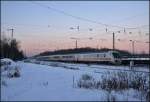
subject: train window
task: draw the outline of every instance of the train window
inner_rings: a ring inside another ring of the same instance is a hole
[[[73,58],[73,56],[63,56],[63,58]]]
[[[54,56],[54,58],[59,58],[59,56]]]
[[[99,54],[97,54],[97,57],[99,57]]]
[[[63,58],[66,58],[68,56],[63,56]]]
[[[73,58],[75,56],[70,56],[70,58]]]
[[[106,57],[105,53],[104,56],[105,57]]]
[[[68,56],[68,58],[73,58],[73,56]]]

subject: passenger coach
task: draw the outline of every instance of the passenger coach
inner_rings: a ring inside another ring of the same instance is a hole
[[[45,56],[41,56],[36,59],[40,60],[53,61],[57,61],[70,62],[76,62],[91,63],[93,62],[98,63],[106,63],[117,64],[121,64],[121,57],[119,52],[115,51],[108,51],[106,52],[92,53],[88,53],[72,54],[67,54],[53,55]]]

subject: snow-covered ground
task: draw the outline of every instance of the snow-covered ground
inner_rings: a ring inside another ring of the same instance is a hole
[[[107,101],[108,93],[106,90],[86,89],[82,88],[78,88],[75,83],[83,74],[87,74],[92,75],[95,79],[101,78],[101,75],[106,73],[104,72],[109,71],[118,71],[122,70],[126,71],[130,71],[128,66],[118,66],[98,65],[74,64],[68,63],[70,64],[59,62],[45,62],[41,61],[40,64],[34,64],[40,62],[28,63],[23,62],[19,61],[21,62],[16,62],[17,64],[20,68],[21,73],[21,77],[17,78],[7,78],[5,74],[7,74],[5,72],[1,73],[1,78],[5,80],[6,84],[7,85],[1,85],[1,101]],[[115,96],[117,101],[139,101],[141,100],[140,93],[139,91],[131,89],[127,90],[121,91],[115,91],[115,90],[110,93],[114,96]],[[138,72],[142,72],[146,74],[150,73],[148,67],[137,67],[133,69]],[[74,82],[73,80],[74,77]]]

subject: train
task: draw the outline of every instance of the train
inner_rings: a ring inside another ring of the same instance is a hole
[[[36,57],[37,60],[48,61],[54,61],[69,62],[73,62],[88,63],[101,63],[116,64],[121,64],[121,56],[119,52],[117,51],[107,51],[103,52],[96,52],[82,53],[66,54],[60,54],[54,55],[42,56]]]

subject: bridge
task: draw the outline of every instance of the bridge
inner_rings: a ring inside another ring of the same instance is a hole
[[[131,60],[132,62],[133,60],[134,64],[150,64],[150,58],[122,58],[121,61],[122,59],[122,64],[129,64]]]

